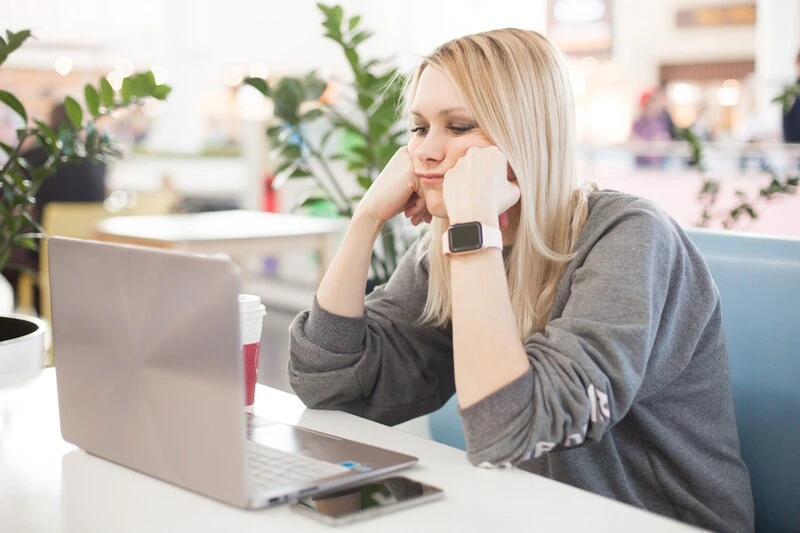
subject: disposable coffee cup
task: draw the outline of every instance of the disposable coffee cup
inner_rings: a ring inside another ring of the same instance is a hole
[[[238,298],[239,306],[239,317],[244,363],[245,387],[245,404],[250,405],[254,404],[256,386],[263,318],[267,314],[259,296],[248,294],[240,294]]]

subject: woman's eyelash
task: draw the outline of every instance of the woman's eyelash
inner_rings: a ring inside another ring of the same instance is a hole
[[[467,124],[465,125],[451,125],[446,128],[456,134],[462,134],[467,133],[471,131],[477,127],[473,124]],[[415,126],[410,129],[411,134],[417,134],[424,135],[428,128],[427,126]]]
[[[473,124],[468,124],[464,125],[452,125],[447,128],[456,133],[465,133],[475,129],[476,126]]]

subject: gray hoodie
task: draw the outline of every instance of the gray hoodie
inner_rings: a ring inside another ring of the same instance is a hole
[[[575,250],[577,256],[564,268],[546,329],[522,341],[531,366],[525,375],[461,412],[467,445],[467,458],[476,465],[491,467],[512,466],[715,531],[753,531],[753,504],[748,472],[740,456],[718,292],[701,255],[675,221],[649,201],[616,192],[604,191],[591,194],[588,219]],[[427,295],[427,266],[412,246],[388,283],[367,296],[364,317],[350,319],[329,313],[317,304],[297,317],[290,328],[290,381],[297,394],[308,407],[339,409],[391,425],[437,410],[455,393],[451,327],[436,328],[418,323]]]

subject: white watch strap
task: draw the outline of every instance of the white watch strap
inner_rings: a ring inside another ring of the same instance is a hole
[[[482,248],[496,248],[502,251],[503,247],[503,241],[501,229],[495,227],[482,225],[483,239],[483,244]]]
[[[488,248],[496,248],[502,251],[503,245],[502,233],[500,229],[495,227],[480,224],[482,235],[482,246],[478,251]],[[452,254],[452,250],[450,249],[449,234],[449,230],[442,235],[442,250],[445,255]]]

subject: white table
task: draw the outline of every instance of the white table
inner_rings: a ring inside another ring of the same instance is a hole
[[[100,221],[95,228],[95,235],[98,240],[110,242],[176,249],[196,253],[224,253],[237,260],[254,255],[264,255],[306,249],[316,249],[320,255],[320,280],[330,263],[337,239],[347,227],[348,220],[242,210],[147,216],[131,216],[113,217]]]
[[[48,369],[38,378],[15,390],[0,392],[8,416],[7,425],[0,439],[0,532],[178,532],[259,532],[334,531],[329,527],[294,513],[286,506],[259,511],[240,510],[89,455],[64,442],[60,435],[54,370]],[[519,470],[488,470],[472,467],[458,450],[341,412],[307,410],[295,396],[259,385],[254,412],[263,416],[413,454],[421,459],[418,465],[403,472],[406,476],[444,488],[446,494],[443,500],[345,527],[342,531],[463,532],[482,531],[495,532],[520,531],[665,532],[698,531],[680,523]]]

